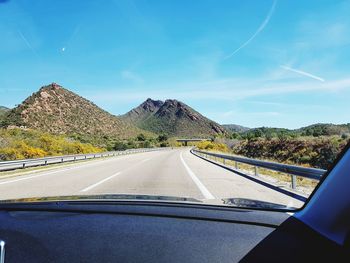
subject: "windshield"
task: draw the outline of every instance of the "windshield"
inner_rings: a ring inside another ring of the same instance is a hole
[[[349,74],[350,58],[350,1],[281,1],[275,0],[257,1],[186,1],[120,0],[94,1],[0,0],[0,200],[15,202],[76,199],[93,200],[150,200],[236,207],[279,209],[301,208],[349,140],[350,84]]]

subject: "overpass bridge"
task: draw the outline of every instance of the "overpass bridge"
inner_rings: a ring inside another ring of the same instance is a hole
[[[187,146],[188,144],[188,142],[195,142],[208,141],[212,141],[212,139],[208,138],[181,138],[183,139],[178,139],[175,141],[182,143],[183,143],[184,146]]]

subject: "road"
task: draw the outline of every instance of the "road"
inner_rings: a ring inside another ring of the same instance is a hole
[[[0,179],[0,199],[8,199],[38,197],[72,195],[117,194],[137,194],[171,196],[190,197],[210,203],[215,203],[223,198],[243,198],[254,199],[297,207],[301,205],[300,201],[252,181],[199,158],[193,155],[188,148],[149,152],[113,157],[106,159],[76,164],[66,167],[56,168],[49,171],[40,171],[9,178]]]

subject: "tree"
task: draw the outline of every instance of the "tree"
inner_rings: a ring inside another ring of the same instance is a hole
[[[285,131],[282,131],[278,132],[277,136],[280,142],[284,142],[288,139],[288,135]]]
[[[141,134],[138,135],[137,138],[138,141],[145,141],[146,139],[145,135],[141,133]]]
[[[143,142],[143,148],[151,148],[151,144],[150,141],[147,140]]]
[[[113,146],[114,150],[118,151],[122,151],[127,149],[128,148],[127,144],[124,143],[120,141],[116,141],[118,142],[115,142],[114,147]]]
[[[158,136],[157,140],[160,142],[164,142],[168,140],[168,136],[164,134],[162,134]]]

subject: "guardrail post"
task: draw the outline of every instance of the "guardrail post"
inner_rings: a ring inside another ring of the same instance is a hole
[[[258,168],[259,167],[255,166],[254,167],[255,176],[256,176],[260,175],[258,173]]]
[[[239,162],[235,161],[235,169],[238,169],[238,163]]]
[[[47,160],[45,160],[45,164],[43,165],[47,165]]]
[[[63,163],[63,158],[61,158],[61,162]]]
[[[74,156],[74,161],[76,161],[76,156]]]
[[[223,157],[223,165],[225,165],[225,159]]]
[[[23,163],[22,168],[25,168],[25,163]]]
[[[291,175],[291,181],[292,189],[296,189],[297,182],[296,177],[295,175]]]

